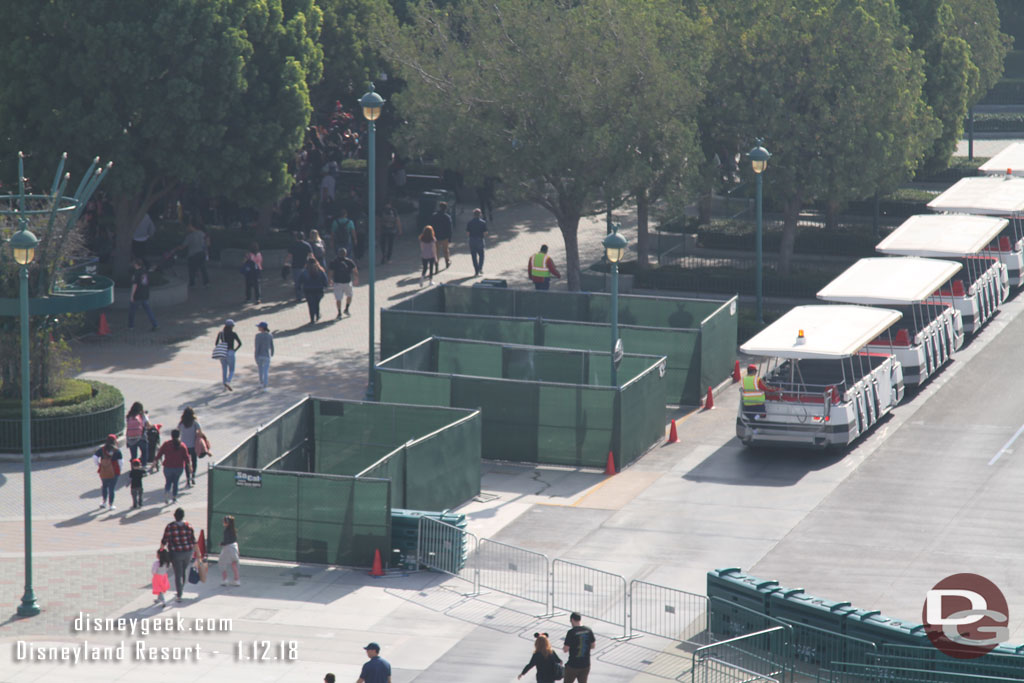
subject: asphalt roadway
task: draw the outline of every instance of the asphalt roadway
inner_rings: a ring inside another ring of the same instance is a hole
[[[733,436],[736,389],[724,388],[713,411],[678,411],[680,443],[657,447],[614,478],[593,471],[487,464],[480,499],[464,506],[472,532],[557,558],[701,594],[707,570],[728,565],[817,595],[911,620],[919,619],[925,592],[948,574],[968,571],[985,575],[1002,589],[1010,606],[1011,642],[1024,642],[1024,590],[1017,532],[1024,412],[1014,401],[1014,370],[1020,366],[1024,297],[1017,295],[943,370],[852,449],[836,453],[744,449]],[[20,466],[0,463],[0,604],[0,649],[0,680],[299,681],[320,681],[328,670],[344,681],[357,679],[366,641],[378,641],[394,668],[394,682],[512,681],[528,659],[535,630],[559,636],[567,626],[564,615],[549,619],[535,606],[493,593],[467,597],[464,583],[424,572],[373,579],[363,571],[246,561],[240,588],[220,588],[216,580],[187,589],[185,602],[159,612],[146,589],[152,552],[171,511],[153,490],[143,512],[125,511],[126,491],[118,493],[121,511],[99,514],[93,470],[85,459],[39,465],[36,471],[36,588],[45,613],[27,621],[11,615],[21,593]],[[357,352],[366,333],[356,317],[305,331],[303,310],[287,304],[287,289],[278,283],[262,309],[234,312],[225,300],[230,271],[216,275],[204,311],[151,339],[115,328],[115,340],[83,348],[83,373],[115,383],[130,397],[142,396],[161,421],[170,423],[184,404],[194,403],[219,452],[307,391],[357,398],[366,357]],[[235,393],[219,390],[207,349],[221,318],[229,314],[245,326],[267,317],[281,334],[280,360],[272,370],[273,391],[261,395],[250,388],[252,370],[241,365]],[[599,640],[591,681],[665,681],[684,674],[689,662],[672,644],[652,637],[616,642],[622,629],[594,621]],[[507,212],[488,258],[498,265],[487,273],[514,276],[540,239],[557,245],[557,230],[536,213],[516,208]],[[123,660],[79,663],[19,660],[21,647],[82,644],[127,646]],[[79,612],[101,617],[141,618],[150,629],[159,615],[185,618],[185,632],[102,632],[74,629]],[[414,287],[401,270],[415,261],[383,272],[379,302],[400,299]],[[190,519],[201,520],[205,512],[205,480],[181,498]],[[146,661],[146,646],[200,649],[175,651],[187,661]],[[253,659],[251,641],[270,642],[269,657],[296,657],[289,662]],[[461,281],[469,258],[460,253],[449,279]],[[603,228],[594,220],[580,231],[598,242]]]

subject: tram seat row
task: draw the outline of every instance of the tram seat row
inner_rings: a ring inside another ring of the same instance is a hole
[[[951,296],[962,297],[966,296],[966,293],[963,281],[959,280],[952,280],[951,291],[947,289],[940,290],[938,293],[939,296]]]
[[[911,346],[909,333],[907,329],[899,328],[892,336],[892,346],[907,347]],[[870,346],[888,346],[890,343],[890,338],[888,333],[884,333],[871,342]]]

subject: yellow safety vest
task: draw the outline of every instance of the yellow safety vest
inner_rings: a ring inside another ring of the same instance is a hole
[[[531,277],[538,277],[545,278],[549,277],[549,271],[546,265],[547,255],[543,252],[539,252],[532,257],[531,272]]]
[[[743,405],[748,406],[757,405],[761,405],[765,403],[765,392],[759,388],[757,383],[758,379],[756,375],[745,375],[742,379],[742,388],[741,392]]]

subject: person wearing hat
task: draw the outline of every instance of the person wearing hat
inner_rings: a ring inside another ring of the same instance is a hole
[[[131,460],[131,468],[128,473],[130,484],[130,490],[133,502],[132,509],[142,508],[143,504],[143,478],[145,474],[141,460],[136,458]]]
[[[215,346],[222,344],[226,345],[226,354],[220,357],[220,361],[222,366],[222,378],[223,386],[229,391],[233,391],[230,383],[233,378],[235,370],[235,355],[237,350],[242,347],[242,342],[234,330],[235,323],[231,318],[225,321],[223,329],[216,337]]]
[[[379,656],[380,650],[379,644],[372,642],[364,647],[369,660],[363,664],[362,670],[357,683],[391,683],[391,667],[389,663]]]
[[[765,403],[767,386],[764,383],[758,376],[758,369],[756,364],[749,364],[747,367],[747,374],[743,377],[741,391],[743,408],[744,412],[750,414],[765,414]]]
[[[266,322],[260,322],[257,326],[258,332],[255,337],[254,342],[254,348],[255,360],[258,369],[260,386],[262,390],[267,390],[270,362],[275,350],[273,339]]]
[[[102,509],[108,506],[111,511],[116,510],[114,503],[114,495],[117,481],[120,474],[120,463],[123,457],[117,446],[117,434],[109,434],[104,443],[93,455],[93,460],[96,465],[101,482],[102,503],[98,506]]]

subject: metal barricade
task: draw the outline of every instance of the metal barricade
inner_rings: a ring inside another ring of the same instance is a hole
[[[477,549],[478,544],[476,536],[469,532],[456,526],[427,517],[420,517],[419,524],[417,546],[417,556],[419,564],[433,570],[445,573],[471,583],[473,592],[478,592],[478,576],[472,566],[473,556]]]
[[[698,682],[698,672],[707,668],[703,665],[707,659],[711,658],[770,680],[787,681],[792,680],[792,655],[789,629],[783,625],[770,628],[702,646],[694,652],[694,662],[691,679]]]
[[[630,630],[698,645],[707,644],[710,640],[708,632],[708,597],[639,580],[632,580],[630,584],[629,597]]]
[[[857,664],[872,664],[879,650],[875,643],[843,634],[836,631],[820,628],[779,617],[780,621],[790,625],[792,629],[792,644],[794,656],[794,672],[820,680],[825,680],[830,677],[834,662],[841,662]]]
[[[546,555],[489,539],[484,538],[479,540],[476,552],[473,557],[473,565],[477,575],[478,587],[497,591],[543,605],[547,611],[550,597],[550,563]]]
[[[556,558],[552,561],[551,581],[552,609],[562,609],[577,612],[588,617],[623,627],[623,637],[628,637],[626,582],[622,576],[608,572],[561,560]]]

